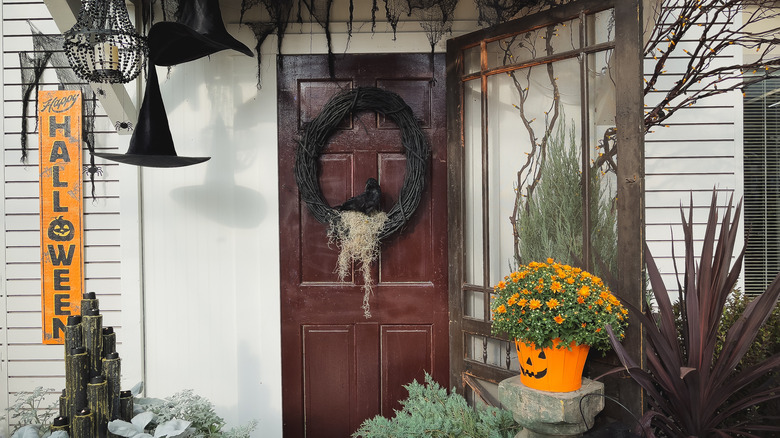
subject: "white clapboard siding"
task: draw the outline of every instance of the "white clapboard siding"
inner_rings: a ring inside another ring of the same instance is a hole
[[[2,168],[4,182],[0,192],[3,196],[3,242],[5,247],[1,256],[4,271],[0,299],[4,317],[0,323],[0,368],[0,409],[4,410],[15,401],[18,393],[28,392],[39,386],[54,390],[47,396],[44,406],[55,401],[64,385],[64,348],[60,345],[42,345],[41,336],[40,229],[38,171],[38,137],[36,133],[35,102],[33,98],[28,107],[28,160],[21,164],[21,103],[22,95],[19,53],[33,49],[29,20],[44,34],[60,33],[42,0],[2,0],[2,42],[2,99],[3,143]],[[105,326],[115,327],[118,345],[122,344],[120,275],[121,265],[118,165],[99,160],[95,163],[102,167],[102,175],[96,176],[94,200],[91,183],[85,175],[82,186],[84,201],[83,225],[85,290],[97,292]],[[96,109],[95,140],[97,150],[117,149],[122,143],[99,104]],[[42,78],[42,89],[56,89],[58,84],[55,70],[49,66]],[[7,421],[0,426],[0,436],[8,436]],[[89,155],[85,149],[82,162],[89,163]]]
[[[684,205],[687,218],[689,206],[693,200],[694,248],[700,250],[713,189],[718,190],[718,205],[725,206],[732,194],[738,202],[742,192],[742,105],[740,92],[732,92],[700,100],[693,105],[679,110],[665,122],[665,126],[656,127],[645,137],[646,205],[646,236],[647,244],[662,274],[667,288],[673,300],[677,298],[677,283],[674,274],[674,258],[681,270],[684,252],[680,208]],[[655,85],[655,89],[645,96],[645,107],[653,107],[686,70],[689,58],[679,49],[664,66],[664,73]],[[741,61],[741,52],[735,47],[717,58],[712,65],[729,65]],[[697,43],[699,28],[694,25],[689,36],[677,44],[678,48],[692,50]],[[644,61],[645,74],[648,78],[656,64],[651,54]],[[738,236],[737,249],[742,247],[742,234]]]

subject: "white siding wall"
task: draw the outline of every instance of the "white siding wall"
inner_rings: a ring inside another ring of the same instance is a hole
[[[681,223],[680,206],[686,207],[686,215],[693,196],[696,248],[697,254],[701,247],[698,243],[703,235],[713,189],[719,191],[719,206],[725,206],[733,193],[735,204],[741,200],[743,189],[742,166],[742,97],[739,91],[704,99],[692,106],[678,111],[668,119],[666,126],[657,127],[645,137],[646,193],[646,241],[664,277],[667,289],[676,301],[677,291],[672,254],[672,239],[674,239],[674,253],[679,269],[683,269],[682,263],[684,251]],[[671,85],[680,78],[687,63],[687,56],[681,53],[678,57],[671,59],[665,67],[666,72],[658,83],[656,91],[646,96],[645,105],[652,107],[665,95]],[[730,65],[741,62],[742,53],[736,46],[732,50],[720,56],[712,65]],[[654,60],[648,57],[645,61],[645,70],[648,76],[655,67]],[[739,233],[736,245],[737,251],[741,249],[745,238]],[[680,46],[696,44],[695,40],[681,41]]]
[[[22,94],[19,51],[32,51],[33,46],[30,28],[26,20],[31,18],[37,28],[48,34],[60,33],[42,0],[2,0],[2,93],[3,153],[2,168],[4,182],[0,191],[3,195],[3,230],[4,250],[0,258],[3,262],[2,285],[0,300],[4,316],[0,323],[0,349],[2,373],[0,377],[0,409],[4,409],[15,400],[17,393],[41,386],[56,390],[49,396],[52,402],[64,385],[64,366],[62,345],[41,345],[40,227],[38,190],[38,139],[35,122],[36,104],[34,99],[29,103],[28,139],[29,157],[27,163],[20,163],[21,101]],[[96,197],[91,199],[89,179],[84,179],[84,263],[85,291],[95,291],[99,299],[105,325],[116,328],[120,355],[130,356],[123,342],[127,335],[120,313],[123,304],[120,282],[120,225],[119,180],[111,175],[110,166],[103,166],[104,174],[96,178]],[[115,134],[111,123],[98,105],[95,127],[97,147],[112,148],[126,141]],[[45,73],[41,89],[56,89],[58,82],[53,68],[49,68]],[[88,154],[85,150],[83,160],[88,163]]]

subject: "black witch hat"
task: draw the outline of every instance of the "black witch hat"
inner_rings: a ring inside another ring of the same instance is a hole
[[[250,56],[254,56],[252,50],[229,34],[226,29],[222,17],[218,0],[181,0],[179,8],[179,16],[176,22],[159,22],[154,24],[148,32],[149,58],[155,65],[170,66],[187,62],[227,49],[233,49]]]
[[[176,154],[160,89],[156,71],[154,65],[149,65],[148,79],[142,104],[140,109],[137,123],[130,140],[128,149],[125,154],[111,153],[95,153],[96,156],[121,163],[149,167],[181,167],[200,163],[209,160],[211,157],[181,157]]]

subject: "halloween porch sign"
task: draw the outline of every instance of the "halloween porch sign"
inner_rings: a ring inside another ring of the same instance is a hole
[[[42,339],[44,344],[63,344],[67,317],[80,311],[77,299],[81,296],[83,281],[82,250],[82,155],[81,151],[82,119],[82,97],[80,91],[57,91],[40,91],[38,95],[39,152],[40,225],[41,235]]]
[[[430,146],[410,107],[395,93],[375,87],[360,87],[342,91],[331,98],[324,106],[318,115],[304,126],[297,151],[294,172],[301,200],[305,202],[312,215],[320,222],[329,226],[328,239],[341,247],[337,270],[340,280],[344,279],[352,262],[360,262],[363,276],[363,308],[366,319],[371,317],[369,299],[372,292],[370,265],[378,257],[380,241],[398,231],[408,222],[419,204],[424,188]],[[370,177],[366,184],[366,191],[335,208],[330,206],[324,197],[319,184],[319,156],[326,147],[330,137],[345,118],[364,111],[373,111],[393,121],[399,128],[406,157],[405,175],[396,204],[386,213],[373,203],[380,195],[379,181]]]

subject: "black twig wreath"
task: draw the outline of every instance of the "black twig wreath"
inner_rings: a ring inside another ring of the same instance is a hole
[[[295,176],[301,198],[307,205],[314,217],[323,224],[331,224],[338,216],[338,212],[328,204],[323,195],[319,183],[319,156],[326,146],[331,135],[344,118],[363,111],[374,111],[393,120],[401,131],[401,140],[406,152],[406,171],[397,203],[387,212],[388,218],[378,236],[381,240],[397,231],[407,223],[419,204],[424,187],[426,170],[430,147],[410,107],[395,93],[375,87],[360,87],[339,92],[327,102],[318,116],[309,122],[304,127],[297,151],[295,165]]]

